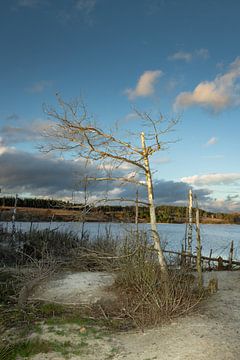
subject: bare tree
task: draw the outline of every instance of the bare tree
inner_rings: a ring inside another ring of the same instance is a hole
[[[142,125],[147,127],[147,133],[142,132],[136,136],[136,134],[127,140],[123,140],[122,135],[116,137],[113,131],[105,132],[98,126],[92,118],[88,116],[85,105],[82,101],[77,100],[70,102],[65,102],[61,97],[57,96],[59,110],[45,105],[44,109],[50,120],[54,121],[52,128],[47,131],[47,136],[55,139],[48,147],[44,146],[44,151],[50,151],[55,150],[72,152],[80,158],[84,158],[87,162],[94,161],[98,163],[104,168],[104,162],[112,160],[111,172],[107,166],[108,176],[87,178],[94,180],[103,181],[107,180],[125,183],[139,184],[145,186],[148,192],[148,202],[151,225],[152,235],[160,266],[163,273],[167,276],[167,266],[161,245],[160,237],[157,230],[152,177],[149,159],[153,154],[161,150],[166,143],[160,142],[160,137],[170,132],[178,120],[174,119],[169,121],[163,130],[162,127],[165,119],[162,115],[155,121],[148,113],[136,111]],[[118,169],[123,165],[128,164],[132,171],[130,176],[114,176],[112,169]]]

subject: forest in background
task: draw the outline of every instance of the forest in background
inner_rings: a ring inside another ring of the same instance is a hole
[[[109,205],[104,205],[92,207],[81,204],[76,204],[66,201],[53,199],[31,198],[18,198],[17,203],[17,213],[16,220],[21,221],[91,221],[114,222],[135,222],[135,206]],[[156,212],[157,222],[168,223],[185,223],[187,216],[187,206],[182,206],[162,205],[156,207]],[[230,213],[212,212],[200,209],[200,217],[202,223],[240,224],[240,213]],[[1,197],[0,201],[1,221],[10,221],[15,201],[15,197]],[[138,213],[139,222],[149,222],[149,209],[145,206],[139,206]]]

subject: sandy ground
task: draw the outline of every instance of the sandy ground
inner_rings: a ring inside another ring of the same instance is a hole
[[[88,337],[86,351],[84,350],[81,356],[71,356],[67,359],[76,360],[102,360],[106,359],[122,360],[191,360],[240,360],[240,272],[218,272],[205,275],[205,281],[212,277],[217,277],[219,284],[219,291],[207,300],[202,303],[197,314],[188,315],[160,328],[148,330],[144,333],[138,332],[130,332],[98,338],[93,336]],[[61,360],[66,359],[57,353],[47,354],[39,354],[32,358],[35,360]],[[73,334],[69,329],[63,340],[79,341],[79,338],[74,338]],[[48,330],[46,329],[43,336],[49,338]]]
[[[109,297],[113,298],[114,294],[106,290],[109,286],[113,284],[114,280],[113,276],[110,274],[102,272],[68,272],[63,274],[58,274],[49,281],[42,284],[37,288],[31,298],[51,302],[61,303],[66,305],[85,304],[91,304]]]

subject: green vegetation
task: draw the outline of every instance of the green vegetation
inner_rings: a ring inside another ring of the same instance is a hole
[[[24,358],[28,358],[39,353],[43,353],[56,352],[66,356],[70,353],[74,355],[80,355],[84,347],[85,347],[89,344],[85,341],[79,341],[77,345],[73,346],[73,344],[69,341],[62,342],[58,341],[48,341],[36,338],[36,339],[20,341],[10,345],[0,347],[0,360],[14,360],[20,357]]]

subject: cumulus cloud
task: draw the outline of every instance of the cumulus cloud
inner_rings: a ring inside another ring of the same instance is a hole
[[[50,125],[51,124],[47,121],[42,120],[38,119],[40,120],[32,120],[31,123],[30,123],[26,121],[20,121],[15,124],[10,124],[5,125],[0,128],[1,135],[4,140],[4,144],[8,146],[10,145],[14,145],[18,143],[27,142],[31,142],[39,140],[43,140],[42,134]]]
[[[175,182],[176,181],[154,180],[154,193],[155,201],[157,205],[165,204],[178,205],[187,205],[187,195],[191,186],[185,182],[181,181]],[[125,198],[130,198],[135,199],[136,193],[136,186],[131,185],[126,187],[122,190],[122,196]],[[198,189],[194,192],[197,194],[199,200],[204,201],[208,201],[211,193],[208,189]],[[146,200],[147,193],[145,187],[140,187],[139,190],[139,197]]]
[[[80,180],[87,176],[91,177],[104,175],[103,169],[99,169],[95,163],[92,163],[87,166],[83,160],[73,161],[64,159],[60,159],[29,153],[9,149],[0,145],[0,165],[1,169],[0,178],[0,184],[3,192],[9,194],[18,193],[20,196],[26,194],[33,196],[45,196],[59,198],[71,198],[72,190],[77,191],[81,198],[83,191],[83,185]],[[88,189],[92,198],[97,199],[101,199],[105,197],[114,198],[135,199],[136,195],[136,185],[113,181],[102,182],[89,182]],[[186,183],[160,180],[154,182],[156,204],[185,204],[187,199],[187,195],[190,185]],[[118,168],[116,176],[129,177],[133,175],[129,167]],[[199,199],[207,200],[209,195],[209,191],[202,189],[198,190]],[[146,202],[147,192],[145,186],[139,186],[140,196]]]
[[[4,194],[12,194],[17,193],[21,196],[32,196],[51,197],[65,199],[71,199],[73,190],[76,194],[77,201],[83,201],[84,186],[81,181],[85,176],[95,177],[97,173],[101,176],[101,169],[98,169],[96,164],[92,163],[85,167],[86,163],[79,158],[77,162],[64,159],[58,159],[30,153],[20,152],[6,147],[0,143],[0,165],[1,169],[0,178],[0,184]],[[165,204],[178,205],[186,205],[188,192],[192,185],[197,185],[202,187],[194,190],[202,207],[210,210],[235,211],[240,209],[240,203],[238,197],[230,195],[223,199],[213,199],[211,191],[205,188],[206,185],[218,183],[220,181],[225,184],[240,180],[240,173],[238,174],[224,174],[213,174],[212,178],[201,178],[199,182],[196,177],[188,178],[184,178],[177,182],[176,181],[154,180],[154,186],[155,200],[157,205]],[[136,196],[136,185],[112,181],[106,182],[90,182],[87,189],[91,200],[98,201],[107,197],[112,199],[121,198],[134,200]],[[129,167],[118,169],[117,176],[130,177]],[[141,200],[146,201],[147,195],[146,187],[139,186],[139,196]]]
[[[218,142],[218,138],[217,138],[213,136],[214,137],[212,137],[206,142],[205,146],[208,147],[214,145]]]
[[[125,92],[130,100],[132,100],[138,97],[147,97],[155,93],[155,89],[154,87],[158,78],[162,76],[163,72],[160,70],[153,70],[155,71],[148,70],[143,73],[138,80],[136,87],[133,89],[126,89]]]
[[[186,108],[191,106],[196,105],[206,108],[210,108],[216,112],[224,109],[230,106],[234,106],[239,105],[240,101],[239,87],[240,69],[240,57],[238,57],[229,67],[228,71],[226,73],[215,76],[217,77],[212,81],[204,81],[198,84],[192,92],[183,92],[178,95],[175,101],[174,108],[177,110],[181,108]]]
[[[210,211],[217,212],[215,211],[222,212],[239,212],[240,210],[240,203],[238,197],[237,197],[229,195],[225,198],[219,199],[211,199],[205,203],[204,202],[204,207]]]
[[[27,193],[33,196],[45,196],[62,197],[68,193],[70,195],[72,190],[79,187],[79,178],[92,174],[94,169],[90,167],[87,170],[83,162],[74,163],[74,162],[61,159],[57,159],[24,152],[6,150],[1,154],[0,159],[1,174],[0,175],[0,183],[5,193],[17,193],[22,194]],[[99,188],[103,185],[99,184]]]
[[[192,61],[195,58],[200,58],[205,60],[205,59],[209,58],[209,53],[208,49],[202,48],[200,49],[198,49],[192,52],[179,51],[169,56],[168,59],[172,61],[184,61],[188,63]]]
[[[197,175],[186,177],[184,177],[180,180],[188,184],[191,184],[196,186],[217,185],[224,185],[235,184],[239,182],[240,180],[240,173],[211,173],[213,174]]]

